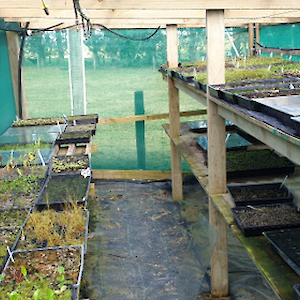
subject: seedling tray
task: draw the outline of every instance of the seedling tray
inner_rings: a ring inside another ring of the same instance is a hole
[[[90,131],[91,133],[91,135],[95,135],[96,131],[96,124],[81,124],[73,125],[70,123],[69,123],[64,132],[66,133],[70,133],[83,132]]]
[[[266,150],[236,151],[232,151],[227,153],[227,174],[228,178],[249,177],[253,176],[274,175],[282,174],[286,175],[294,172],[295,166],[291,161],[284,157],[281,157],[271,150],[265,149]]]
[[[57,138],[56,143],[57,145],[74,144],[85,144],[90,142],[91,134],[90,130],[85,132],[75,132],[63,133]]]
[[[51,227],[45,228],[44,232],[49,231],[49,238],[47,239],[39,240],[33,225],[27,228],[28,225],[24,224],[22,228],[22,240],[18,239],[15,245],[13,250],[27,250],[41,248],[46,248],[50,246],[62,246],[83,245],[84,249],[84,253],[86,253],[87,245],[87,241],[89,221],[89,211],[85,209],[84,211],[79,208],[75,208],[81,213],[75,215],[71,213],[76,211],[73,209],[57,212],[50,211],[50,214],[42,215],[40,217],[40,223],[43,225],[46,221],[48,225],[48,220],[49,216],[55,217],[51,221]],[[76,225],[73,223],[72,227],[68,227],[69,224],[62,223],[63,221],[68,220],[73,217],[81,217],[85,215],[85,224],[84,226],[80,223]],[[52,233],[56,233],[56,241],[59,241],[59,245],[54,239],[52,243],[51,241]],[[32,224],[29,214],[29,220],[28,222]],[[65,237],[68,235],[70,243]],[[43,214],[43,212],[39,212],[36,214]],[[78,228],[76,231],[72,228]]]
[[[61,123],[59,124],[63,124],[65,123],[65,119],[62,117],[55,117],[53,118],[33,118],[29,119],[19,120],[13,123],[13,127],[28,126],[49,125],[57,125],[57,122]]]
[[[259,205],[265,204],[282,203],[291,203],[293,199],[293,195],[286,186],[281,183],[272,183],[268,184],[245,185],[233,186],[227,186],[228,192],[231,198],[234,202],[236,206]]]
[[[294,289],[297,295],[297,299],[300,300],[300,284],[297,284],[293,286]]]
[[[240,136],[240,135],[236,133],[232,133],[227,135],[226,148],[228,150],[239,150],[243,149],[246,150],[248,146],[252,145],[252,143]],[[206,151],[208,150],[208,140],[207,136],[201,136],[195,138],[196,141],[201,148]]]
[[[190,128],[190,130],[196,133],[206,133],[207,131],[207,121],[205,120],[200,120],[202,121],[198,121],[188,122],[187,124]],[[231,122],[226,120],[225,122],[226,128],[227,131],[236,129],[236,126],[232,123]]]
[[[81,244],[76,246],[43,248],[30,250],[20,250],[12,252],[12,256],[16,263],[11,263],[11,258],[10,256],[4,268],[3,273],[6,275],[2,284],[14,284],[15,283],[14,275],[19,271],[21,264],[27,269],[27,277],[30,277],[37,273],[41,275],[41,269],[44,272],[50,271],[44,275],[49,281],[54,282],[58,281],[54,277],[52,262],[56,257],[55,263],[64,267],[64,275],[66,279],[73,279],[72,282],[77,281],[71,285],[72,293],[71,300],[77,300],[79,297],[79,292],[84,263],[84,248]],[[69,260],[65,264],[63,258]]]
[[[81,115],[69,116],[67,119],[68,124],[70,124],[74,125],[74,121],[75,121],[75,125],[82,124],[96,124],[98,121],[98,114],[90,114],[86,115]]]
[[[49,176],[64,176],[77,175],[81,175],[81,171],[83,171],[87,169],[91,170],[91,162],[90,158],[88,154],[75,154],[73,155],[63,155],[52,157],[49,167]]]
[[[206,93],[207,87],[208,86],[204,83],[200,81],[193,79],[192,81],[194,84],[195,88],[202,91]]]
[[[275,249],[291,268],[300,276],[300,243],[299,238],[300,232],[300,228],[290,228],[284,229],[263,232],[263,234],[269,241]]]
[[[76,175],[72,176],[71,175],[67,176],[49,176],[35,204],[35,208],[40,211],[49,208],[54,209],[59,211],[72,204],[83,205],[85,207],[88,196],[91,180],[90,176],[85,178],[80,175]]]
[[[262,232],[267,231],[276,230],[280,229],[300,227],[300,214],[298,211],[296,206],[291,203],[290,204],[286,203],[284,204],[279,204],[262,205],[248,206],[244,206],[233,208],[231,208],[234,217],[239,226],[246,237],[253,236],[257,236],[262,234]],[[255,225],[244,225],[244,223],[241,219],[244,215],[248,223],[251,223]],[[276,216],[276,221],[272,222],[272,221]]]

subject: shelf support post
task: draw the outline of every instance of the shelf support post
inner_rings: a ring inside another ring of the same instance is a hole
[[[170,137],[171,139],[170,145],[171,149],[171,159],[172,181],[172,197],[174,201],[183,200],[182,175],[181,156],[173,142],[172,138],[180,136],[180,115],[179,94],[179,90],[175,87],[173,79],[168,76],[168,86],[169,108]],[[167,25],[167,63],[169,68],[173,68],[178,66],[178,40],[177,25]]]
[[[226,192],[226,168],[225,119],[218,114],[218,105],[210,100],[209,89],[207,89],[208,134],[208,149],[209,199],[210,197],[209,214],[210,224],[215,227],[218,232],[219,236],[211,257],[211,293],[213,297],[222,297],[228,295],[228,263],[227,240],[227,225],[221,214],[214,205],[212,196],[216,194],[222,194]],[[225,83],[225,33],[224,10],[206,10],[207,49],[207,81],[208,85],[219,84]]]
[[[254,24],[252,23],[251,22],[248,26],[249,43],[249,55],[252,56],[254,55],[254,47],[255,49],[254,42]]]

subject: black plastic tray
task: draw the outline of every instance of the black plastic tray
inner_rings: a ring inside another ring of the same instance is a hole
[[[285,229],[270,231],[263,232],[263,235],[269,240],[272,245],[280,255],[295,272],[300,276],[300,242],[299,238],[300,234],[300,228],[289,228]]]
[[[231,198],[234,202],[236,206],[257,205],[277,203],[291,203],[294,197],[293,195],[287,187],[281,183],[270,183],[268,184],[263,184],[247,185],[231,186],[227,186],[227,189],[229,194]],[[234,196],[235,193],[242,190],[247,190],[254,191],[254,192],[258,190],[278,190],[280,187],[281,191],[287,195],[283,197],[263,198],[246,198],[241,200],[237,200]]]
[[[90,142],[91,136],[91,132],[89,131],[85,131],[87,132],[79,132],[81,133],[75,132],[63,133],[59,135],[55,142],[57,145],[74,144],[81,144],[81,143],[85,144]]]
[[[79,133],[83,132],[90,131],[92,136],[95,135],[96,131],[96,127],[97,127],[96,123],[88,124],[82,124],[72,125],[72,123],[69,123],[65,129],[64,133]],[[90,128],[92,129],[80,129],[80,126],[85,126],[83,125],[92,127]]]
[[[190,130],[196,133],[206,133],[207,131],[207,120],[198,120],[200,121],[195,121],[187,122],[187,124],[190,128]],[[236,128],[236,126],[232,123],[231,122],[226,120],[225,123],[226,127],[226,131],[233,130],[237,129]]]
[[[91,180],[91,176],[85,178],[80,175],[70,175],[68,176],[48,176],[47,180],[40,193],[36,201],[35,205],[35,209],[40,211],[44,209],[54,209],[58,211],[63,209],[70,204],[75,203],[78,205],[86,206],[86,202],[88,198],[89,191]],[[60,185],[64,181],[68,181],[72,182],[74,180],[80,179],[81,177],[82,183],[82,189],[84,190],[79,197],[79,195],[74,195],[75,186],[72,187],[69,182],[70,191],[64,191],[64,194],[57,194],[57,197],[53,195],[53,199],[48,203],[48,197],[47,193],[49,189],[54,189],[50,192],[55,194],[56,190],[55,189],[55,184],[53,188],[52,185],[56,180]],[[72,197],[72,201],[69,200],[68,197]]]
[[[253,210],[253,209],[258,211],[261,208],[266,206],[269,207],[273,207],[281,205],[287,205],[291,206],[295,208],[296,211],[297,207],[291,203],[287,203],[281,204],[283,203],[279,204],[275,204],[257,205],[249,207],[245,206],[235,207],[236,208],[231,208],[231,210],[235,219],[242,231],[246,237],[253,236],[257,236],[262,235],[263,232],[281,229],[290,228],[299,228],[300,226],[300,221],[297,223],[278,224],[274,225],[270,224],[271,225],[253,226],[245,226],[242,224],[238,215],[239,212],[245,210]]]
[[[200,81],[193,79],[192,81],[194,84],[195,88],[202,91],[206,93],[207,87],[208,86],[204,83]]]
[[[232,152],[227,152],[227,174],[228,178],[249,177],[253,176],[274,175],[282,174],[286,175],[294,172],[295,166],[291,161],[284,157],[281,157],[271,150],[266,149],[264,150],[256,150]],[[241,168],[242,164],[244,164],[243,168]],[[245,164],[247,158],[248,162]],[[275,164],[271,164],[272,161]]]
[[[67,118],[67,122],[73,124],[74,119],[76,123],[79,124],[84,124],[88,123],[93,124],[97,123],[99,118],[98,114],[88,114],[84,115],[78,115],[70,116]]]
[[[300,300],[300,284],[295,284],[297,285],[293,285],[293,287],[297,295],[297,299]]]
[[[89,155],[87,154],[74,154],[72,155],[60,155],[52,157],[50,163],[49,162],[48,175],[50,176],[54,176],[52,177],[59,176],[66,176],[81,175],[81,171],[86,169],[86,168],[83,168],[73,172],[66,172],[56,173],[52,171],[53,163],[53,159],[55,158],[63,160],[66,159],[83,159],[87,164],[87,168],[89,168],[91,171],[91,160]]]

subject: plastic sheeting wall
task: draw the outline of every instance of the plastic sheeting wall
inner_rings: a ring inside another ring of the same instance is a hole
[[[0,31],[0,96],[1,94],[0,101],[1,113],[0,132],[1,135],[12,123],[16,117],[16,110],[15,106],[13,90],[11,74],[9,58],[7,43],[6,34],[4,31]]]
[[[94,26],[93,35],[84,42],[87,106],[87,113],[98,113],[100,118],[135,116],[134,97],[136,91],[143,91],[145,114],[168,113],[168,102],[167,85],[158,71],[159,65],[166,63],[166,30],[161,29],[150,39],[143,41],[134,41],[116,35],[106,30]],[[40,35],[32,35],[26,39],[24,67],[26,95],[29,108],[30,117],[58,116],[71,114],[68,66],[67,37],[66,32],[53,32]],[[98,152],[93,154],[92,159],[93,168],[104,169],[134,170],[139,168],[137,156],[136,133],[134,122],[99,125],[94,141],[98,148]],[[145,122],[145,170],[170,170],[170,155],[169,140],[162,127],[162,123],[168,123],[168,119]],[[178,29],[179,45],[179,61],[185,61],[206,60],[206,29]],[[228,28],[228,33],[234,42],[239,55],[248,55],[248,28]],[[193,110],[202,108],[199,103],[184,94],[180,94],[181,111]],[[118,33],[135,39],[147,37],[153,33],[153,29],[136,30],[117,30]],[[261,28],[261,42],[266,46],[277,46],[267,44],[272,39],[265,40],[264,36],[272,35],[276,27],[270,26]],[[296,41],[296,36],[293,25],[283,26],[286,44],[292,40]],[[236,55],[226,33],[226,43],[225,48],[227,57],[232,57]],[[200,117],[182,118],[182,121],[199,119]],[[273,38],[283,42],[281,35]],[[183,170],[188,170],[187,164],[183,163]]]

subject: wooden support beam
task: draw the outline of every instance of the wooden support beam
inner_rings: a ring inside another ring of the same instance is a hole
[[[259,23],[255,23],[255,39],[256,43],[260,43],[260,25]],[[257,56],[259,52],[259,48],[260,48],[258,44],[255,44],[255,50]]]
[[[93,180],[105,179],[110,180],[170,180],[172,179],[171,172],[169,171],[135,170],[98,170],[93,169],[92,172],[92,176]],[[191,175],[193,173],[189,172],[183,172],[183,176]]]
[[[208,130],[208,154],[209,194],[210,197],[215,194],[222,194],[226,192],[226,157],[225,134],[225,119],[218,114],[218,106],[209,99],[209,88],[207,94]],[[225,83],[225,35],[224,10],[207,10],[206,17],[207,39],[207,79],[208,85],[215,84],[221,84]],[[210,223],[215,227],[218,232],[219,236],[211,258],[211,294],[215,297],[220,297],[227,296],[229,291],[228,286],[228,264],[227,241],[227,225],[210,199],[209,212]]]
[[[249,55],[252,56],[254,55],[254,25],[253,23],[249,23],[248,27],[249,43]]]
[[[168,76],[168,85],[169,107],[170,133],[171,138],[175,137],[180,136],[180,117],[179,110],[180,112],[179,97],[179,90],[174,86],[174,82],[172,78]],[[174,201],[183,200],[182,173],[181,156],[177,149],[172,140],[171,141],[171,158],[172,180],[172,196]],[[178,40],[177,25],[167,25],[167,63],[170,68],[178,67]]]
[[[107,118],[103,118],[98,120],[98,124],[117,123],[133,122],[142,121],[148,121],[155,120],[168,119],[169,117],[169,113],[163,113],[159,114],[143,115],[133,116],[119,117]],[[200,110],[195,110],[183,112],[180,112],[180,117],[184,117],[202,115],[206,115],[206,109],[198,109]]]
[[[17,32],[6,32],[8,48],[10,64],[11,73],[15,103],[17,115],[20,118],[27,119],[28,117],[28,108],[26,99],[25,94],[25,89],[23,83],[23,75],[21,78],[21,89],[22,87],[21,94],[21,95],[22,116],[20,115],[19,108],[19,87],[18,89],[19,83],[18,79],[19,65],[19,49],[20,51],[19,37]]]
[[[76,149],[76,145],[74,144],[70,144],[68,147],[68,149],[66,155],[71,155],[75,154]]]

